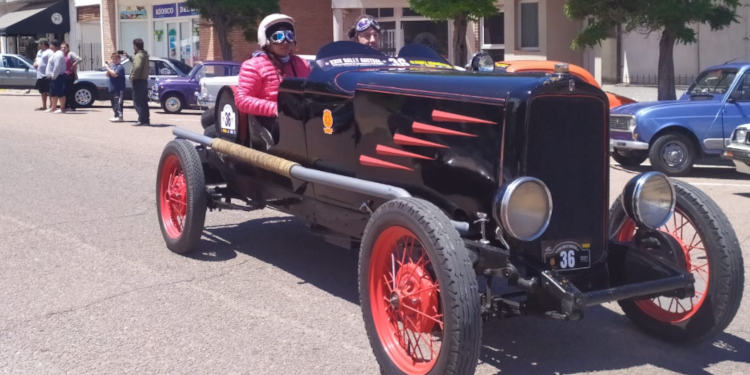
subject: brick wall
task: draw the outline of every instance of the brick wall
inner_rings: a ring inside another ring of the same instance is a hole
[[[333,40],[333,18],[330,0],[308,0],[303,3],[298,0],[280,0],[280,6],[281,12],[294,18],[298,37],[297,54],[315,54],[319,48]],[[200,54],[202,60],[222,60],[221,52],[218,39],[209,21],[202,19],[200,23],[200,43],[201,49]],[[258,49],[257,43],[246,40],[242,30],[234,29],[228,37],[232,48],[232,53],[234,61],[242,61],[248,58],[252,52]]]
[[[116,32],[117,14],[115,7],[115,0],[102,0],[101,9],[104,10],[101,14],[103,27],[102,31],[103,47],[102,45],[104,60],[108,60],[110,55],[119,49],[128,49],[121,46],[117,47],[117,40],[118,40]]]
[[[90,6],[84,6],[76,8],[77,14],[77,22],[83,22],[98,21],[100,18],[100,9],[99,5],[92,5]]]

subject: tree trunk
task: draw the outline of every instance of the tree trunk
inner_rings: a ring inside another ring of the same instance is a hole
[[[459,14],[454,19],[454,30],[453,41],[454,61],[456,66],[463,67],[467,64],[467,53],[466,36],[468,19],[466,14]]]
[[[662,34],[660,41],[659,48],[658,77],[658,100],[676,100],[675,84],[674,61],[673,53],[675,41],[674,37],[666,28]]]
[[[216,32],[223,60],[226,61],[233,61],[232,53],[232,49],[228,39],[228,32],[229,32],[226,21],[222,16],[218,16],[213,18],[213,24],[215,32]]]

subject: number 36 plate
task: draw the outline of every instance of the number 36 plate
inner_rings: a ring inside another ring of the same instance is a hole
[[[564,240],[566,241],[542,241],[542,247],[545,261],[552,269],[565,270],[569,270],[589,268],[591,260],[590,251],[591,245],[590,241]]]

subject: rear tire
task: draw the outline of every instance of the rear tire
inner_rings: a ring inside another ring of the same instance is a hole
[[[83,107],[87,108],[92,106],[96,98],[95,93],[96,92],[90,85],[86,84],[78,84],[74,85],[73,98],[75,102],[78,107]]]
[[[219,95],[218,104],[215,113],[216,118],[214,122],[214,125],[216,129],[216,134],[220,137],[231,141],[237,143],[239,138],[239,133],[240,115],[236,108],[234,95],[231,90],[222,90]]]
[[[204,225],[207,202],[204,173],[198,153],[191,143],[185,140],[173,140],[168,143],[163,152],[159,164],[156,185],[156,195],[157,212],[161,231],[168,248],[177,253],[185,253],[198,248]]]
[[[743,292],[744,278],[743,260],[738,240],[727,218],[713,200],[700,190],[684,182],[672,180],[677,196],[675,216],[660,230],[670,234],[682,245],[686,263],[696,279],[695,286],[696,294],[693,298],[681,299],[666,297],[642,300],[624,300],[619,303],[626,315],[642,330],[664,340],[678,342],[695,342],[715,336],[729,325],[738,310]],[[625,242],[632,239],[636,225],[625,213],[618,198],[610,211],[611,234],[614,239]]]
[[[468,253],[459,235],[445,214],[429,202],[414,198],[391,200],[378,208],[367,224],[361,244],[359,262],[359,295],[366,329],[371,346],[383,374],[473,374],[478,360],[481,337],[480,303],[476,277]]]
[[[649,152],[649,158],[653,168],[670,176],[680,176],[688,174],[692,169],[696,154],[696,151],[692,141],[685,135],[678,133],[666,133],[658,138],[651,146]]]
[[[215,108],[214,106],[210,106],[209,108],[202,112],[201,119],[201,124],[204,129],[211,127],[215,124],[216,118],[216,113]]]

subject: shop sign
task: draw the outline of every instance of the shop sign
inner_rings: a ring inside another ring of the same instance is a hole
[[[198,15],[198,11],[189,7],[186,2],[181,3],[163,4],[153,6],[153,10],[154,18],[165,18],[174,17],[193,16]]]
[[[190,8],[185,1],[182,3],[178,3],[178,16],[190,16],[199,15],[198,10]]]
[[[153,6],[153,18],[159,18],[176,17],[176,4],[163,4],[161,5],[157,5]]]
[[[145,7],[141,6],[122,6],[120,9],[120,19],[124,20],[131,19],[147,19],[147,11]]]

